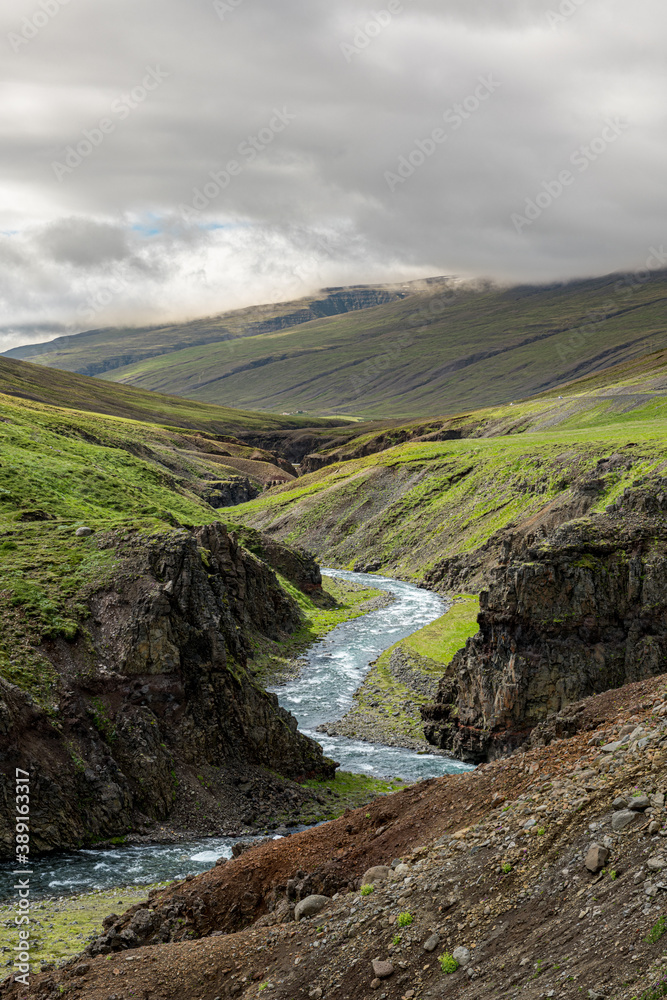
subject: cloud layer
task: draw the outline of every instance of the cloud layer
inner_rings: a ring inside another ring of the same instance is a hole
[[[401,279],[435,273],[487,276],[502,281],[547,281],[643,266],[651,247],[665,240],[665,35],[667,12],[660,0],[645,0],[631,12],[617,0],[381,0],[372,6],[344,0],[204,0],[186,5],[176,0],[5,0],[0,15],[0,42],[5,45],[2,102],[3,209],[0,224],[0,349],[54,334],[113,323],[184,318],[260,301],[296,297],[322,285]]]

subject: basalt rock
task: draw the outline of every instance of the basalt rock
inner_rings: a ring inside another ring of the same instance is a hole
[[[259,489],[255,486],[246,477],[233,477],[228,480],[207,482],[201,497],[214,509],[222,509],[237,506],[259,497]]]
[[[0,853],[7,857],[14,849],[14,769],[19,767],[31,774],[31,845],[35,851],[72,847],[139,829],[146,834],[155,823],[176,816],[184,827],[197,811],[208,828],[238,833],[258,816],[287,808],[302,791],[288,779],[333,775],[336,766],[324,756],[318,744],[298,732],[296,719],[278,706],[277,697],[261,689],[245,668],[256,637],[281,640],[300,626],[300,610],[280,587],[272,568],[245,549],[220,523],[189,531],[181,530],[147,537],[139,534],[97,536],[99,547],[113,550],[119,561],[114,582],[90,597],[84,637],[70,644],[63,639],[46,643],[40,651],[59,675],[55,705],[41,708],[25,691],[0,679]],[[294,560],[315,585],[320,569],[305,555],[285,552],[284,561]]]
[[[608,513],[564,523],[538,545],[527,546],[494,569],[489,589],[481,594],[480,632],[454,657],[434,702],[422,710],[428,741],[474,763],[506,754],[526,742],[534,728],[559,712],[567,735],[566,708],[578,699],[664,672],[667,664],[667,496],[662,481],[630,491]]]

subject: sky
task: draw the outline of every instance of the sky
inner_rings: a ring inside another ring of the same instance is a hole
[[[0,102],[0,350],[90,328],[193,318],[259,302],[298,298],[324,286],[395,281],[444,274],[506,282],[547,282],[641,268],[667,238],[665,0],[639,0],[631,7],[616,0],[378,0],[374,5],[338,0],[3,0],[0,12],[1,83]]]

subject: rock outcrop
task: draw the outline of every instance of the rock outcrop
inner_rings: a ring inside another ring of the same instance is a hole
[[[98,538],[99,548],[113,551],[118,560],[113,582],[91,596],[83,636],[71,644],[63,639],[46,643],[41,651],[58,673],[56,703],[42,707],[18,687],[0,680],[0,849],[6,857],[13,845],[13,769],[30,770],[32,795],[31,834],[34,851],[70,847],[139,829],[146,834],[152,824],[177,814],[185,825],[194,812],[206,829],[236,831],[252,823],[256,815],[245,783],[254,779],[254,797],[264,825],[271,814],[294,804],[295,788],[288,779],[334,775],[335,765],[324,757],[318,744],[298,732],[296,720],[253,680],[245,667],[255,638],[282,639],[301,625],[299,609],[280,587],[272,568],[244,548],[220,523],[190,531],[182,530],[147,537],[136,532]],[[320,571],[305,554],[284,552],[283,561],[296,564],[315,587]]]
[[[258,497],[260,491],[248,478],[239,476],[225,480],[208,482],[201,496],[213,509],[221,509],[233,507],[245,503]]]
[[[490,587],[481,594],[480,632],[454,658],[434,703],[422,710],[428,741],[474,763],[501,755],[522,744],[536,725],[581,698],[664,672],[667,667],[667,493],[665,479],[641,483],[603,513],[560,525],[543,541],[535,541],[514,553],[509,546],[505,562],[496,567]]]

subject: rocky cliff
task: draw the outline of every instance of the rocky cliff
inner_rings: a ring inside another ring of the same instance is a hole
[[[545,537],[508,543],[499,564],[491,571],[492,581],[481,597],[480,632],[456,655],[439,687],[436,701],[422,710],[428,741],[474,763],[501,755],[523,743],[537,724],[583,697],[664,672],[667,667],[667,479],[639,482],[603,512],[557,526]]]
[[[280,587],[272,568],[243,547],[221,524],[214,524],[191,531],[181,530],[149,536],[137,532],[109,533],[93,541],[101,551],[112,550],[117,562],[112,581],[90,595],[78,640],[69,642],[62,638],[45,642],[40,652],[57,674],[54,704],[40,705],[20,687],[0,680],[0,849],[7,856],[13,841],[13,779],[16,766],[31,771],[33,850],[73,847],[138,830],[146,834],[163,820],[198,829],[235,832],[251,824],[260,812],[265,822],[305,794],[290,779],[333,775],[335,764],[323,757],[320,745],[298,733],[296,720],[278,706],[276,698],[259,687],[245,668],[255,638],[282,639],[301,624],[297,606]],[[284,551],[280,560],[298,583],[303,575],[315,589],[320,572],[305,555]]]

